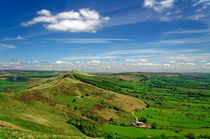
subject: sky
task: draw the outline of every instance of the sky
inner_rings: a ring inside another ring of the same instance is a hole
[[[85,72],[206,72],[210,73],[210,0],[58,0],[0,0],[0,69],[35,70],[55,70],[62,71],[79,70]]]

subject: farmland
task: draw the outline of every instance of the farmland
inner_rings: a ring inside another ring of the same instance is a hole
[[[97,74],[93,75],[76,71],[65,73],[52,72],[48,73],[17,73],[5,72],[0,75],[0,98],[0,120],[15,126],[5,126],[0,122],[0,133],[4,136],[9,136],[9,132],[18,131],[12,135],[18,137],[17,133],[21,133],[25,135],[56,136],[64,138],[75,137],[80,137],[85,138],[88,136],[93,137],[116,138],[209,138],[210,116],[209,105],[210,91],[210,74],[205,74],[193,73],[189,74],[173,73],[129,73],[107,74]],[[135,119],[132,112],[141,120],[148,125],[150,125],[151,129],[138,128],[130,125]],[[12,128],[16,126],[19,128]]]

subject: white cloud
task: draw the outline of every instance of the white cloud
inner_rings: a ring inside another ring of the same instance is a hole
[[[193,0],[196,2],[192,5],[195,6],[202,4],[206,4],[207,2],[207,5],[210,1],[210,0]]]
[[[192,57],[170,57],[170,59],[175,60],[179,60],[187,62],[194,61],[196,61],[196,59]]]
[[[3,48],[12,49],[17,47],[15,45],[7,44],[0,44],[0,48]]]
[[[210,5],[210,0],[193,0],[194,2],[193,7],[197,7],[199,8],[195,10],[195,13],[199,13],[203,12],[204,13],[203,11],[207,9]],[[199,17],[198,15],[197,18]]]
[[[78,11],[69,11],[63,12],[53,15],[52,16],[51,12],[45,9],[42,10],[37,12],[37,13],[39,16],[27,22],[22,23],[23,26],[27,26],[32,25],[38,23],[44,23],[44,27],[50,30],[60,31],[79,32],[92,32],[92,33],[96,32],[98,28],[99,28],[111,18],[107,17],[102,17],[97,11],[88,9],[81,9]]]
[[[125,59],[126,62],[147,62],[149,60],[147,59]]]
[[[136,67],[136,65],[141,66],[161,66],[163,64],[159,64],[149,63],[136,63],[131,65],[135,65]]]
[[[61,61],[56,61],[56,64],[63,64],[67,62]]]
[[[210,63],[206,63],[202,65],[210,66]]]
[[[38,10],[37,14],[47,16],[51,16],[51,15],[50,11],[46,10],[47,9],[43,9],[39,11]]]
[[[169,61],[169,63],[174,64],[177,62],[175,61]]]
[[[163,10],[167,8],[171,8],[173,5],[175,1],[176,0],[163,0],[159,1],[155,0],[145,0],[144,3],[144,7],[151,8],[158,12],[162,12]]]
[[[149,55],[158,54],[170,54],[185,53],[189,53],[199,51],[196,49],[180,50],[169,50],[153,49],[128,49],[126,50],[119,50],[111,51],[103,53],[104,56],[117,55],[125,55],[140,54],[151,54]]]
[[[202,29],[198,30],[178,30],[166,32],[164,34],[168,35],[175,34],[197,34],[206,33],[210,33],[210,29]]]
[[[183,65],[195,66],[197,64],[193,63],[180,63]]]
[[[112,59],[117,57],[115,56],[106,56],[102,55],[94,56],[87,56],[83,55],[85,56],[74,56],[66,57],[65,60],[85,60],[92,59],[90,60],[95,59]]]
[[[194,20],[198,20],[206,16],[205,14],[196,14],[191,16],[190,15],[189,19]]]
[[[196,8],[195,13],[203,12],[201,11],[204,9],[201,8],[197,9]]]
[[[204,63],[208,61],[204,59],[203,59],[199,61],[202,63]]]
[[[10,38],[6,37],[2,39],[6,41],[9,40],[22,40],[24,38],[20,36],[18,36],[14,38]]]
[[[163,63],[151,62],[147,63],[133,63],[129,64],[123,63],[109,63],[102,61],[95,60],[91,60],[89,61],[74,61],[76,62],[60,61],[53,62],[45,61],[40,61],[39,63],[35,63],[26,61],[0,61],[0,69],[5,69],[34,70],[57,70],[64,71],[77,70],[87,72],[208,72],[210,71],[205,69],[209,69],[209,67],[210,63],[194,64],[196,63],[188,62],[182,62],[176,63],[174,64],[165,62]]]
[[[210,42],[209,37],[197,37],[193,38],[187,38],[183,39],[171,40],[163,40],[155,42],[149,42],[149,44],[154,45],[170,45],[185,44],[193,44],[197,43],[195,44],[200,43],[208,43]]]
[[[99,43],[112,43],[118,41],[116,42],[123,41],[130,41],[129,39],[113,38],[68,38],[70,39],[66,38],[50,38],[45,40],[60,41],[66,43],[71,43],[82,44],[86,44],[91,43],[93,44],[96,43],[94,44]]]
[[[91,60],[93,61],[88,61],[87,64],[93,65],[97,65],[103,63],[101,61],[95,60]]]

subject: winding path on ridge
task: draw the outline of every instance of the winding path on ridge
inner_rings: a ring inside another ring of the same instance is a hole
[[[138,119],[134,113],[136,111],[133,111],[132,114],[135,118],[136,120],[137,123],[138,121]]]

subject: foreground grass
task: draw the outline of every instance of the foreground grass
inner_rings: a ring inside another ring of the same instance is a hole
[[[87,137],[75,136],[62,135],[52,134],[43,133],[32,131],[24,131],[12,128],[8,126],[2,125],[0,123],[0,139],[21,139],[19,138],[24,139],[32,139],[30,138],[35,139],[33,138],[42,139],[84,139]]]

